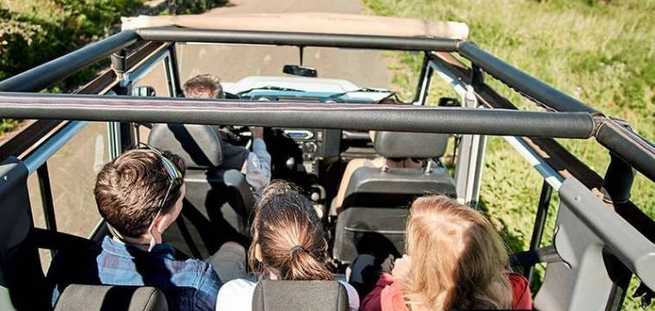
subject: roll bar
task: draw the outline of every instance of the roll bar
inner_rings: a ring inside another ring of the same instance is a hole
[[[447,108],[404,105],[346,104],[332,104],[309,102],[276,103],[246,102],[223,100],[177,99],[144,97],[69,95],[10,93],[0,93],[0,116],[12,118],[58,119],[92,121],[131,121],[198,124],[266,126],[281,127],[320,128],[424,132],[495,135],[513,135],[539,137],[588,138],[593,135],[596,121],[589,113],[580,112],[566,113],[540,112],[494,109]]]
[[[154,41],[173,41],[225,43],[252,44],[277,45],[325,47],[398,50],[417,51],[428,51],[432,50],[450,52],[456,51],[459,40],[444,38],[407,37],[335,34],[297,33],[257,31],[219,30],[192,29],[172,27],[164,27],[160,28],[148,28],[135,30],[143,40]]]
[[[64,79],[74,73],[105,58],[115,52],[136,42],[139,38],[135,31],[123,31],[98,42],[90,44],[70,53],[36,67],[17,75],[6,79],[0,82],[0,91],[13,91],[17,92],[38,91]]]
[[[477,114],[473,111],[429,112],[425,115],[437,118],[426,123],[423,131],[457,132],[496,135],[522,135],[542,137],[571,137],[575,138],[590,137],[586,132],[588,125],[599,126],[593,129],[593,134],[600,143],[653,181],[655,181],[655,146],[619,122],[603,117],[598,111],[534,78],[484,51],[471,42],[442,38],[401,37],[363,35],[297,33],[256,31],[212,30],[166,27],[124,31],[0,82],[0,91],[38,91],[103,58],[139,40],[188,41],[227,43],[333,47],[348,48],[456,52],[473,62],[473,66],[481,69],[502,81],[515,90],[553,110],[564,112],[581,112],[587,114],[586,118],[596,115],[603,120],[594,124],[590,119],[577,125],[565,126],[556,131],[556,127],[567,123],[552,117],[538,117],[528,114],[522,115],[517,119],[508,118],[510,112],[502,111],[505,117],[491,113],[481,112],[485,117],[475,119]],[[3,117],[36,116],[51,118],[47,114],[19,112],[15,109],[38,109],[38,106],[24,106],[4,107],[0,113]],[[473,121],[459,125],[453,124],[447,118],[458,114],[457,120],[476,120],[475,122],[488,122],[479,127],[485,131],[481,133]],[[107,119],[93,114],[104,111],[97,106],[90,110],[85,110],[85,119]],[[276,109],[260,105],[247,106],[271,113],[282,107],[276,105]],[[75,116],[69,112],[56,112],[51,105],[49,112],[63,116]],[[453,130],[434,124],[438,122],[454,125]],[[387,113],[381,113],[379,121],[366,124],[378,124],[384,129],[382,116]],[[557,117],[568,121],[572,116],[560,113]],[[506,120],[508,124],[493,124],[492,120]],[[346,128],[358,125],[341,123]],[[526,123],[527,120],[536,120],[536,124]],[[343,117],[342,113],[335,113],[334,117]],[[388,129],[404,127],[398,124]],[[57,109],[67,107],[62,103]],[[307,107],[318,108],[310,103]],[[311,125],[319,123],[306,121]],[[206,123],[218,122],[214,119]],[[148,107],[141,107],[145,112]],[[417,114],[416,119],[422,118]]]

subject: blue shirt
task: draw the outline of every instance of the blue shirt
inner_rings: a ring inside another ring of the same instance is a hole
[[[221,283],[216,273],[209,263],[195,259],[179,260],[175,259],[175,250],[168,244],[164,243],[155,246],[151,252],[105,237],[100,249],[87,251],[82,254],[57,254],[49,277],[57,286],[54,294],[53,301],[57,299],[60,291],[70,283],[84,284],[122,285],[133,286],[150,286],[157,287],[165,293],[170,310],[215,310],[216,300]]]

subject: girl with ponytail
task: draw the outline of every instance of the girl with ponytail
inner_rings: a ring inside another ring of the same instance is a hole
[[[289,184],[278,180],[264,189],[256,208],[251,230],[253,240],[248,251],[248,262],[251,269],[260,278],[264,278],[280,280],[333,280],[334,276],[327,266],[327,243],[322,225],[309,201]],[[238,279],[226,283],[220,290],[217,301],[217,310],[250,310],[256,282],[245,279]],[[359,307],[359,298],[355,289],[346,282],[340,282],[346,289],[348,294],[350,309],[356,311]]]

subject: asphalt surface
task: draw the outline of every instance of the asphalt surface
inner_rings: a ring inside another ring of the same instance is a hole
[[[85,237],[89,235],[100,219],[93,196],[93,188],[97,172],[108,159],[107,148],[107,129],[105,123],[92,123],[48,161],[51,179],[57,225],[59,231]],[[181,77],[185,80],[197,74],[208,73],[217,75],[224,81],[234,82],[249,75],[282,75],[281,71],[284,64],[297,64],[299,60],[298,49],[293,47],[241,46],[220,47],[203,44],[188,44],[180,46],[179,51]],[[390,75],[387,69],[386,58],[381,52],[331,49],[314,49],[306,48],[305,53],[305,65],[318,68],[319,77],[338,78],[349,80],[362,87],[390,87]],[[217,15],[232,13],[325,12],[358,14],[363,12],[363,5],[357,0],[233,0],[230,5],[212,10],[204,14]],[[45,227],[42,213],[38,182],[35,175],[30,178],[29,185],[36,226]],[[163,66],[155,69],[141,83],[161,89],[163,85],[160,78],[164,72]],[[160,96],[166,96],[165,91],[157,91]],[[44,260],[49,256],[43,252]]]

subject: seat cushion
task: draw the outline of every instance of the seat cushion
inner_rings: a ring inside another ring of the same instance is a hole
[[[152,311],[164,311],[169,309],[164,294],[159,289],[152,287],[112,286],[94,285],[88,285],[70,284],[64,291],[60,297],[55,307],[55,311],[68,311],[83,310],[87,311],[100,310]]]
[[[257,284],[253,298],[253,311],[276,311],[299,310],[330,311],[344,311],[348,310],[348,297],[346,289],[336,281],[284,281],[262,280]]]

